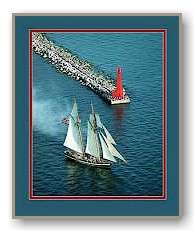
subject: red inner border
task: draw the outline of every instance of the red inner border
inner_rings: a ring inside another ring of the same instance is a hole
[[[69,199],[70,200],[80,200],[84,199],[89,200],[97,199],[104,200],[111,199],[120,200],[129,200],[133,199],[142,200],[146,199],[151,200],[161,200],[166,199],[166,186],[167,182],[166,165],[166,67],[166,51],[167,47],[166,34],[167,33],[166,29],[120,29],[122,30],[116,29],[95,29],[90,30],[72,29],[43,29],[44,30],[37,29],[29,30],[29,40],[30,48],[29,53],[30,67],[29,76],[30,74],[29,87],[30,88],[29,95],[29,103],[30,107],[29,112],[29,123],[30,121],[29,130],[30,146],[29,151],[30,155],[29,164],[30,169],[29,180],[29,185],[30,199],[57,200]],[[34,196],[33,193],[33,144],[32,131],[33,133],[32,122],[32,96],[33,86],[32,82],[33,78],[33,68],[32,70],[33,65],[32,54],[33,54],[32,49],[32,32],[90,32],[119,32],[140,32],[153,33],[151,32],[158,33],[163,33],[163,136],[163,179],[162,196]]]

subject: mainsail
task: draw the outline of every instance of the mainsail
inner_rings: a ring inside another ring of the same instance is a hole
[[[75,102],[70,116],[69,119],[69,125],[67,135],[65,141],[63,145],[79,153],[83,153],[83,149],[82,136],[80,126],[80,120],[78,115],[77,106],[76,102]]]
[[[98,138],[98,128],[103,126],[102,125],[99,116],[99,115],[94,113],[93,105],[91,104],[92,109],[92,113],[90,115],[88,123],[87,141],[86,149],[85,151],[86,153],[96,157],[96,158],[100,158],[100,146]]]
[[[100,157],[99,150],[99,144],[96,132],[94,127],[91,121],[89,122],[88,120],[88,126],[87,139],[87,143],[85,152],[88,154],[89,154],[98,158]]]
[[[91,112],[90,116],[89,121],[93,123],[95,123],[95,124],[98,128],[102,128],[103,124],[101,122],[100,118],[98,114],[92,114]]]

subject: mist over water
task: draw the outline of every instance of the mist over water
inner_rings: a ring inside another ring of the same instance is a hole
[[[63,108],[59,105],[53,100],[52,99],[44,100],[38,99],[37,100],[35,96],[33,96],[34,100],[33,101],[33,110],[34,114],[33,121],[33,125],[34,129],[39,131],[44,134],[46,134],[52,136],[57,136],[57,135],[62,133],[62,128],[63,126],[61,122],[61,119],[70,112],[70,106],[65,104]]]
[[[34,195],[148,195],[162,195],[162,35],[159,33],[95,33],[48,33],[47,37],[59,44],[70,49],[82,58],[87,60],[116,76],[116,72],[117,66],[121,66],[123,70],[123,83],[126,87],[126,91],[131,97],[131,104],[116,106],[111,106],[107,104],[98,96],[93,92],[78,82],[68,77],[64,74],[57,72],[55,68],[40,56],[33,54],[33,187]],[[90,111],[90,102],[92,101],[94,106],[95,112],[99,114],[102,121],[110,132],[117,143],[117,148],[129,162],[129,165],[113,166],[111,170],[98,170],[69,161],[64,157],[63,152],[66,149],[62,146],[68,127],[60,122],[63,117],[68,117],[72,109],[74,97],[77,101],[79,114],[81,121],[82,131],[85,141],[87,132],[87,121]]]

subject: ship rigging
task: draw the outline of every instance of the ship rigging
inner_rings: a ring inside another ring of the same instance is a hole
[[[69,149],[64,151],[64,155],[70,159],[80,163],[85,164],[91,166],[105,168],[110,168],[114,164],[121,164],[116,160],[118,159],[124,163],[128,163],[125,159],[115,147],[116,143],[110,133],[102,122],[101,122],[99,114],[95,114],[93,106],[91,103],[91,108],[92,112],[90,113],[89,118],[87,124],[88,126],[86,147],[84,144],[81,128],[81,121],[79,117],[76,100],[73,107],[73,108],[68,120],[69,121],[67,134],[63,146]]]

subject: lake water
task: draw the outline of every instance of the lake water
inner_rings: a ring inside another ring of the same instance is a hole
[[[81,58],[87,60],[116,77],[116,71],[118,66],[122,67],[123,82],[127,93],[131,98],[131,103],[126,105],[111,106],[107,104],[96,94],[64,74],[57,72],[55,68],[39,55],[33,54],[33,193],[37,196],[50,195],[61,196],[94,195],[145,196],[162,195],[162,73],[162,33],[46,33],[47,37],[59,45],[69,48]],[[63,144],[67,130],[67,126],[61,123],[61,119],[70,114],[73,104],[73,97],[77,100],[79,114],[82,121],[82,131],[85,138],[87,133],[87,121],[90,111],[90,103],[92,99],[95,111],[100,115],[102,121],[115,139],[118,149],[128,161],[128,165],[113,165],[111,170],[96,169],[67,160],[63,153],[64,149]]]

